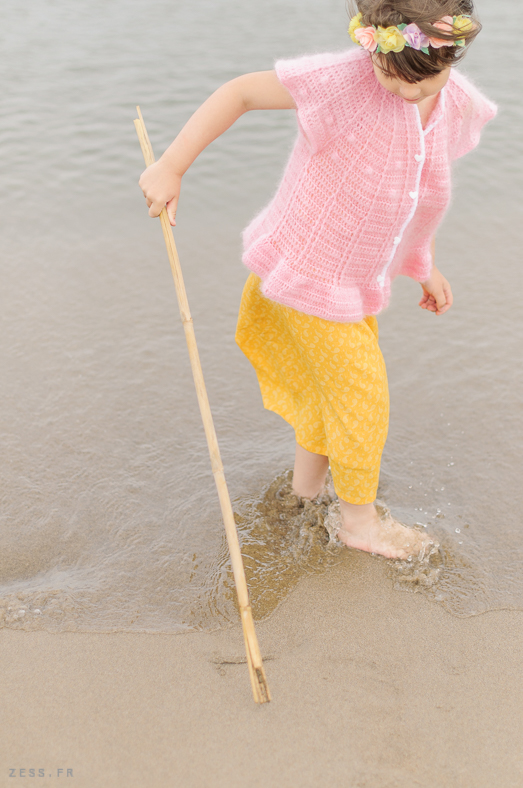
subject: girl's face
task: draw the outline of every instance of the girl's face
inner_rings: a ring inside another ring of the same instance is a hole
[[[452,68],[448,67],[434,77],[424,79],[416,83],[412,84],[397,78],[386,75],[380,66],[378,58],[373,57],[372,60],[376,77],[382,86],[390,92],[400,97],[407,102],[413,104],[418,104],[430,97],[438,94],[447,83]]]

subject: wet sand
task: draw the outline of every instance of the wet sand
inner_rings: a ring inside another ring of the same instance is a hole
[[[456,618],[418,594],[393,592],[384,561],[347,550],[341,563],[323,575],[305,578],[269,619],[257,625],[273,701],[257,707],[252,699],[246,668],[240,627],[212,633],[178,635],[102,634],[1,630],[2,742],[0,784],[120,788],[274,786],[350,786],[356,788],[434,787],[471,788],[515,788],[523,785],[521,653],[523,649],[522,613],[514,611],[496,611],[465,619]],[[53,777],[9,779],[9,769],[41,768]]]

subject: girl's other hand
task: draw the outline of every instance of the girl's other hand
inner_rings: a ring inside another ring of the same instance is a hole
[[[423,290],[423,295],[419,303],[420,308],[433,312],[437,315],[444,314],[453,305],[453,297],[451,288],[449,283],[437,268],[433,267],[429,279],[421,283]]]
[[[175,219],[181,186],[181,176],[169,161],[162,157],[143,172],[139,181],[139,185],[143,192],[149,211],[149,217],[158,217],[165,205],[171,226],[177,225]]]

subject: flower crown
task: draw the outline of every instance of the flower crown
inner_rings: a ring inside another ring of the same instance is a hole
[[[351,19],[348,31],[353,41],[372,53],[378,53],[401,52],[407,46],[429,55],[429,45],[434,48],[440,48],[444,46],[452,46],[465,47],[466,43],[465,37],[457,40],[441,39],[427,36],[415,23],[390,26],[386,28],[371,26],[364,27],[361,23],[362,13],[359,13]],[[444,16],[440,21],[433,23],[435,27],[447,34],[452,34],[458,32],[466,33],[475,28],[474,22],[466,15],[453,16]]]

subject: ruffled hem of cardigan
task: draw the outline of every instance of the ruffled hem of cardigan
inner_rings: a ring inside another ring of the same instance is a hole
[[[348,323],[359,322],[369,315],[376,315],[386,307],[390,298],[390,281],[388,277],[383,288],[372,288],[354,285],[331,284],[322,282],[321,293],[319,295],[317,282],[300,273],[283,258],[275,267],[268,269],[261,264],[259,258],[252,260],[246,254],[243,259],[245,266],[261,278],[263,295],[269,299],[304,313],[319,317],[330,322],[344,322]]]

